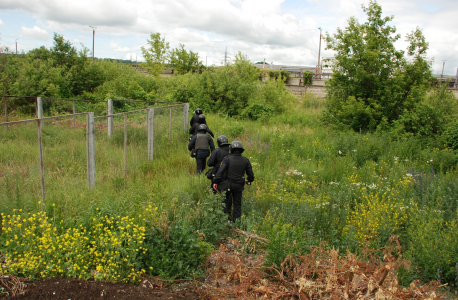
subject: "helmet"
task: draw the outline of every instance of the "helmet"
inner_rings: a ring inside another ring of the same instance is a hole
[[[198,127],[198,131],[206,131],[208,127],[207,126],[206,124],[200,124]]]
[[[195,114],[198,115],[202,114],[203,112],[201,108],[197,108],[195,111]]]
[[[206,118],[205,115],[201,114],[198,116],[198,119],[199,123],[200,123],[204,122]]]
[[[232,154],[234,149],[238,149],[242,150],[240,152],[241,154],[244,150],[243,145],[242,146],[241,142],[237,141],[233,141],[230,146],[231,152]]]
[[[225,145],[229,145],[228,140],[228,138],[226,136],[222,135],[217,138],[217,143],[218,147],[224,146]]]

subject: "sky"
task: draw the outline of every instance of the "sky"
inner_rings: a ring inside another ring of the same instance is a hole
[[[13,51],[24,52],[41,46],[52,47],[54,33],[62,35],[78,49],[84,46],[92,50],[93,44],[93,30],[90,26],[95,27],[94,49],[95,57],[143,61],[141,47],[146,45],[151,33],[159,32],[173,49],[183,44],[187,50],[197,52],[204,65],[222,65],[226,55],[231,61],[239,51],[252,62],[264,61],[278,65],[316,67],[319,58],[333,57],[333,52],[326,49],[323,39],[320,47],[320,27],[323,35],[335,33],[337,28],[345,28],[349,18],[353,16],[363,23],[366,17],[361,5],[368,6],[370,0],[109,0],[80,0],[76,1],[56,0],[0,0],[0,47],[7,47]],[[395,26],[402,38],[395,44],[398,49],[405,50],[407,46],[405,36],[418,27],[422,30],[429,45],[428,58],[433,59],[432,72],[438,74],[456,75],[458,66],[458,0],[427,1],[423,0],[377,0],[383,11],[383,16],[394,16],[394,20],[388,24]]]

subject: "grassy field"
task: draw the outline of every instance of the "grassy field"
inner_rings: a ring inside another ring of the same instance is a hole
[[[124,179],[123,131],[119,124],[111,139],[102,131],[96,133],[96,189],[87,188],[85,129],[82,125],[75,131],[66,123],[44,124],[43,135],[46,179],[46,200],[42,201],[35,125],[17,126],[8,132],[0,127],[0,210],[2,214],[2,253],[6,260],[4,272],[30,277],[63,276],[137,282],[142,274],[158,275],[164,278],[188,277],[203,271],[198,268],[216,243],[227,238],[233,225],[228,223],[220,207],[220,196],[211,194],[206,176],[195,176],[195,161],[191,159],[187,150],[188,134],[181,129],[182,123],[176,123],[171,140],[168,135],[167,113],[157,119],[157,136],[154,161],[147,161],[146,131],[142,117],[129,119],[128,172]],[[412,261],[412,267],[398,270],[401,283],[408,284],[416,277],[426,281],[438,279],[455,287],[458,283],[458,190],[455,151],[425,148],[416,139],[380,135],[334,132],[320,125],[319,116],[324,101],[309,94],[286,113],[269,119],[253,121],[238,120],[220,115],[206,115],[208,124],[216,136],[224,134],[231,140],[240,140],[246,149],[244,155],[251,159],[256,181],[244,191],[242,220],[234,226],[270,240],[266,246],[246,246],[247,252],[266,251],[268,265],[279,265],[288,254],[309,252],[310,247],[326,242],[327,247],[359,252],[365,247],[376,249],[383,248],[392,234],[399,236],[404,257]]]

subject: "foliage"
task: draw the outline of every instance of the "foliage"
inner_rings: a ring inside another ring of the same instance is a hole
[[[104,216],[99,213],[93,217],[87,227],[82,224],[73,228],[63,228],[63,222],[50,217],[44,212],[24,214],[21,209],[12,215],[2,215],[2,231],[1,240],[3,252],[6,258],[6,269],[1,271],[30,278],[59,276],[66,277],[131,282],[139,282],[141,276],[146,270],[139,270],[138,258],[146,253],[147,249],[142,247],[145,235],[145,227],[139,224],[129,217],[112,217]]]
[[[388,24],[394,17],[382,17],[382,8],[375,1],[371,0],[368,7],[362,6],[363,10],[367,15],[367,21],[361,25],[354,17],[349,19],[348,26],[343,30],[338,28],[337,33],[331,36],[328,32],[326,36],[327,48],[335,51],[337,55],[332,59],[333,75],[327,82],[328,97],[327,108],[323,118],[327,122],[343,128],[350,128],[356,131],[374,130],[383,122],[391,124],[397,120],[404,114],[415,109],[415,105],[420,102],[429,87],[431,76],[430,66],[431,62],[425,59],[428,44],[419,28],[407,36],[407,40],[410,44],[406,53],[413,59],[409,60],[404,57],[404,51],[395,50],[394,44],[400,37],[395,28]]]
[[[269,78],[277,80],[280,80],[285,83],[288,83],[290,77],[290,73],[288,71],[284,70],[269,70],[268,73]]]
[[[303,80],[304,86],[307,85],[311,85],[313,81],[313,77],[315,73],[310,71],[304,71],[303,74]]]
[[[180,44],[179,48],[173,49],[170,54],[170,61],[173,67],[174,71],[178,74],[185,74],[189,72],[196,72],[200,66],[199,58],[198,54],[191,51],[184,50],[184,45]]]
[[[147,39],[148,47],[141,47],[143,57],[144,57],[148,71],[152,74],[156,76],[164,69],[166,61],[168,60],[169,51],[170,47],[168,42],[166,42],[164,36],[162,39],[160,33],[150,33],[150,39]]]

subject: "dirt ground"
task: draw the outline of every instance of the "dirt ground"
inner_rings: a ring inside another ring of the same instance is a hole
[[[176,285],[170,288],[162,286],[161,282],[154,282],[154,279],[150,280],[144,280],[138,285],[108,282],[62,278],[52,278],[48,279],[39,279],[35,281],[21,281],[23,285],[23,290],[18,292],[19,295],[11,296],[3,295],[2,299],[12,299],[43,300],[48,299],[65,300],[117,299],[122,300],[133,299],[137,300],[150,299],[167,299],[172,300],[185,299],[190,300],[199,299],[203,299],[193,282],[185,282]]]

